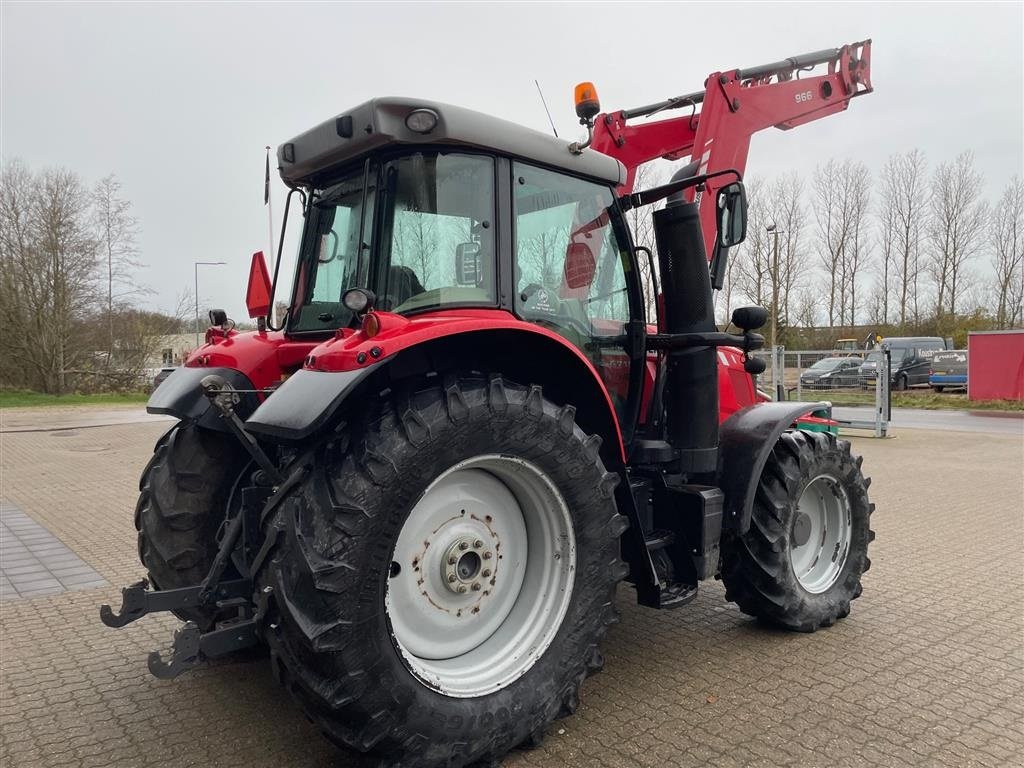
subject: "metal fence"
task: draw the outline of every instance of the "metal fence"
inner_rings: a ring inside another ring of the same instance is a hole
[[[872,409],[870,418],[837,419],[842,427],[871,430],[876,437],[886,437],[891,416],[891,360],[888,348],[882,345],[868,351],[836,350],[787,350],[781,346],[753,353],[765,360],[767,369],[760,377],[759,386],[776,400],[811,401],[819,400],[833,402],[838,406],[846,405]]]

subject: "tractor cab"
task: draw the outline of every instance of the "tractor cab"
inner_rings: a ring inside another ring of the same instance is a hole
[[[409,99],[374,99],[280,146],[278,157],[282,179],[305,196],[303,231],[289,307],[282,328],[290,338],[317,338],[360,327],[365,315],[389,313],[410,319],[480,310],[500,312],[549,330],[571,343],[600,373],[622,418],[639,393],[631,392],[630,361],[642,354],[641,340],[625,332],[630,320],[644,322],[643,303],[629,233],[614,190],[626,177],[620,162],[597,152],[573,155],[562,140],[463,108]],[[349,290],[361,294],[355,301],[344,299]]]

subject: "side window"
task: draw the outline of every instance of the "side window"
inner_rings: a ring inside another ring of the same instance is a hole
[[[539,168],[518,164],[514,168],[514,191],[516,223],[516,299],[518,312],[528,319],[555,326],[574,341],[573,333],[588,336],[614,336],[622,333],[623,323],[631,318],[625,271],[629,262],[619,254],[626,246],[619,242],[610,214],[614,199],[609,188]]]
[[[495,305],[494,191],[494,164],[491,158],[476,155],[416,153],[394,161],[387,166],[386,176],[389,204],[390,242],[379,278],[381,307],[397,313],[451,304],[470,305]]]
[[[361,169],[316,194],[311,209],[308,227],[304,236],[303,255],[298,272],[292,330],[326,330],[339,327],[348,322],[351,315],[340,303],[343,291],[356,286],[366,286],[375,194],[375,174],[371,172],[368,177],[365,198],[363,193],[364,175]],[[364,243],[358,243],[361,229]]]
[[[631,357],[623,342],[625,323],[631,319],[631,304],[627,278],[631,263],[625,231],[619,220],[612,192],[608,187],[519,163],[513,166],[516,247],[514,279],[516,312],[525,319],[556,331],[583,352],[594,364],[612,397],[621,420],[627,416],[626,405],[630,395]]]

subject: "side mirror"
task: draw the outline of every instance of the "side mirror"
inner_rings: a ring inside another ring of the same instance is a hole
[[[733,182],[719,189],[716,198],[717,231],[718,241],[722,248],[728,248],[742,243],[746,236],[747,222],[747,203],[744,185],[740,182]]]
[[[483,268],[480,243],[475,242],[467,242],[456,245],[455,262],[455,277],[457,284],[465,286],[477,286],[483,282]]]
[[[246,304],[250,318],[266,317],[269,313],[271,302],[271,283],[263,252],[259,251],[253,254],[251,264],[246,295]]]
[[[596,260],[589,246],[581,242],[572,242],[568,245],[564,267],[564,276],[567,288],[578,289],[589,287],[593,280],[596,272]]]
[[[717,235],[710,267],[712,288],[720,291],[724,285],[729,248],[742,243],[746,236],[747,220],[747,204],[744,185],[739,180],[726,185],[719,189],[716,195],[716,215]]]

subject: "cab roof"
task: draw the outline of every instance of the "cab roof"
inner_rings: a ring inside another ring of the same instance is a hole
[[[625,168],[618,160],[588,148],[576,156],[569,151],[568,142],[505,120],[461,107],[420,99],[397,97],[373,99],[322,123],[279,146],[277,151],[278,167],[282,180],[290,186],[317,182],[318,178],[375,149],[390,145],[431,145],[480,149],[564,170],[569,173],[617,185],[626,182]],[[406,118],[411,112],[423,109],[430,110],[438,116],[436,126],[427,133],[417,133],[406,126]]]

